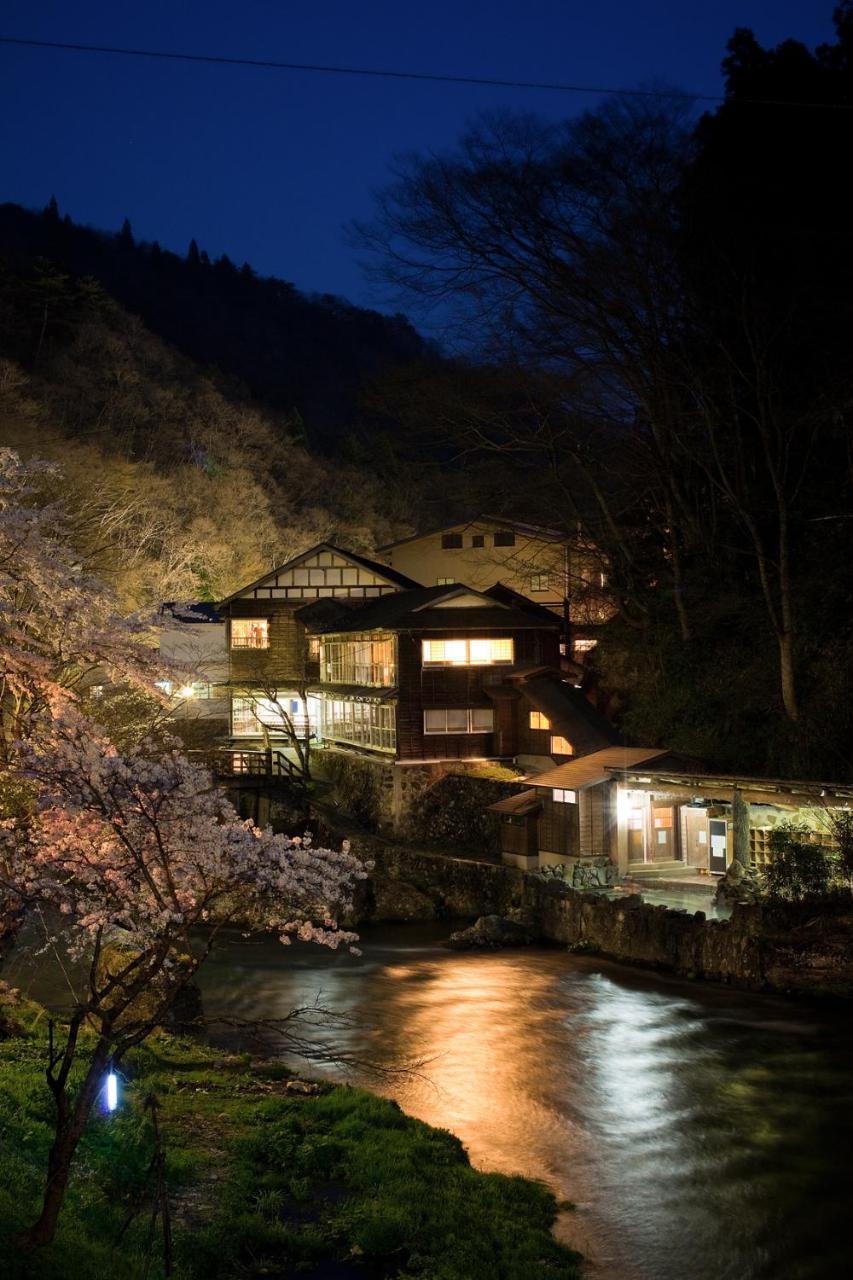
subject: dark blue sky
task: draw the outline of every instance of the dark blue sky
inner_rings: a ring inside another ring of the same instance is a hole
[[[156,62],[0,46],[0,198],[41,208],[52,192],[73,219],[116,230],[127,215],[137,236],[183,251],[192,235],[212,254],[226,253],[305,288],[341,294],[361,303],[375,302],[341,230],[351,218],[370,215],[372,190],[384,183],[389,158],[401,150],[448,147],[475,113],[504,104],[554,117],[572,114],[596,101],[580,96]],[[831,0],[528,0],[482,2],[442,0],[414,5],[384,0],[317,0],[311,5],[280,0],[150,0],[133,6],[112,1],[5,0],[0,34],[75,42],[126,45],[227,55],[632,87],[658,78],[702,94],[720,92],[719,63],[735,26],[750,26],[764,44],[794,36],[812,44],[831,38]]]

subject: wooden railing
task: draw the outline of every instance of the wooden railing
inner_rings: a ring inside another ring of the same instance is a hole
[[[244,778],[286,778],[297,780],[301,777],[298,767],[279,749],[248,749],[224,747],[206,751],[189,752],[190,757],[205,765],[218,777],[239,779]]]

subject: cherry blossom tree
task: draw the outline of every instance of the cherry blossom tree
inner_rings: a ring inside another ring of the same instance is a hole
[[[357,936],[338,927],[339,912],[348,905],[355,882],[366,873],[347,847],[338,852],[256,828],[241,820],[207,772],[175,752],[158,759],[147,759],[144,747],[123,755],[74,711],[61,714],[48,730],[21,750],[21,767],[36,796],[36,813],[27,823],[7,824],[0,859],[0,884],[12,901],[52,922],[51,943],[63,932],[72,956],[84,965],[85,987],[74,1004],[61,1043],[51,1043],[46,1076],[56,1107],[55,1134],[49,1157],[42,1211],[23,1241],[30,1248],[53,1239],[75,1151],[104,1083],[105,1072],[161,1024],[229,924],[276,930],[285,945],[294,937],[326,946],[353,945]]]
[[[46,1078],[55,1103],[55,1124],[41,1212],[21,1243],[32,1249],[53,1240],[75,1152],[104,1081],[104,1073],[161,1025],[229,924],[276,930],[285,945],[294,937],[333,948],[357,939],[337,924],[364,869],[346,848],[338,853],[243,823],[207,772],[161,741],[129,739],[123,750],[85,716],[80,691],[93,674],[155,694],[163,671],[144,620],[121,618],[112,595],[84,570],[66,543],[63,511],[37,500],[49,463],[23,462],[12,450],[0,450],[0,943],[7,945],[22,919],[33,913],[44,923],[51,946],[61,936],[86,977],[59,1038],[51,1032]]]

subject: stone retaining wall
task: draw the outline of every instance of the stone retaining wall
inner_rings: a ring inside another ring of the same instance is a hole
[[[853,910],[848,906],[735,906],[730,922],[708,921],[701,911],[689,914],[643,903],[633,895],[613,899],[575,891],[564,884],[501,865],[358,839],[354,849],[375,862],[363,918],[372,920],[450,918],[521,914],[544,940],[634,964],[750,988],[806,994],[853,996]],[[396,901],[397,913],[383,914],[383,901]],[[409,890],[411,894],[406,908],[399,909]]]

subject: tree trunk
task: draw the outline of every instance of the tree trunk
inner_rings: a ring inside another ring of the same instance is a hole
[[[55,1237],[59,1216],[67,1189],[73,1158],[97,1096],[102,1086],[102,1076],[109,1058],[108,1045],[98,1045],[73,1109],[67,1117],[63,1118],[62,1107],[58,1105],[56,1134],[48,1156],[47,1178],[40,1216],[24,1235],[21,1241],[23,1249],[33,1250],[51,1243]]]
[[[733,846],[733,858],[745,868],[749,868],[750,864],[749,835],[749,806],[739,788],[734,788],[732,803]]]

